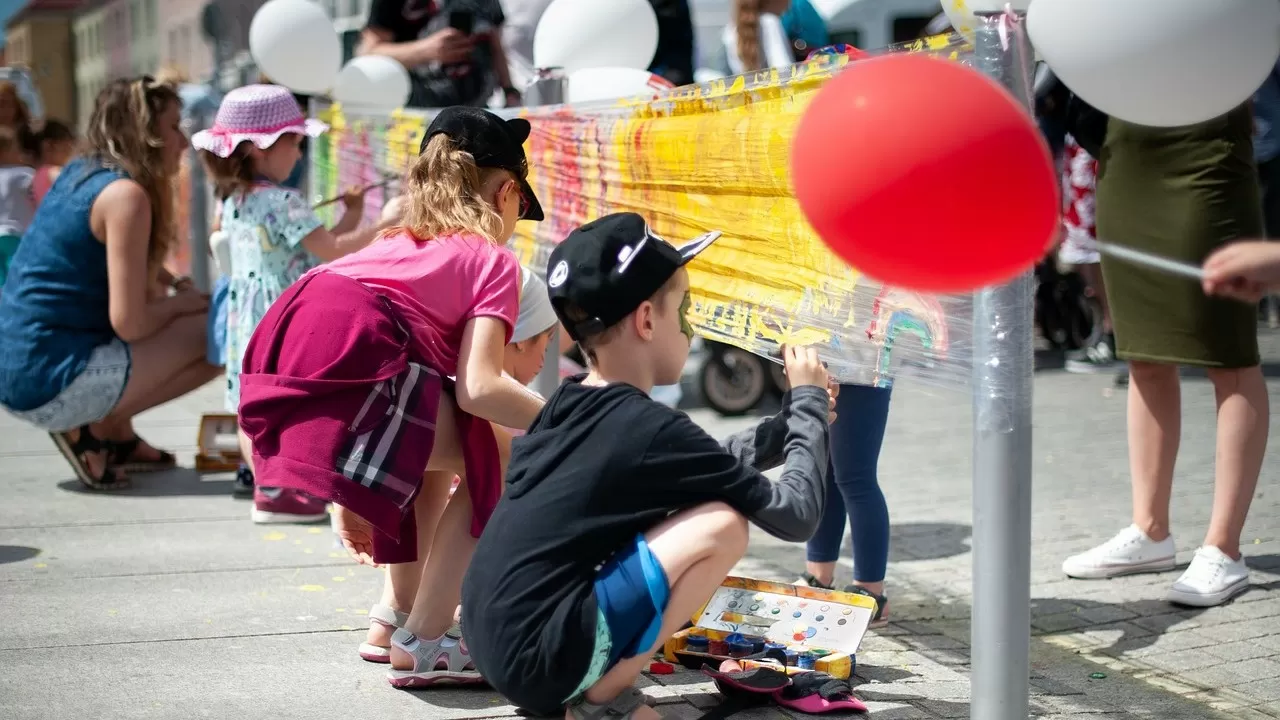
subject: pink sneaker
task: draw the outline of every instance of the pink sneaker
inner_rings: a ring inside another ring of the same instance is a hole
[[[301,491],[283,488],[265,488],[257,485],[254,490],[254,505],[251,515],[253,522],[259,524],[312,523],[329,520],[325,501]]]

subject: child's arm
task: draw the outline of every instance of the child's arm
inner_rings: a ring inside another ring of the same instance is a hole
[[[826,471],[828,464],[828,423],[829,401],[825,373],[812,348],[786,348],[788,375],[793,385],[786,426],[784,470],[776,483],[720,446],[681,412],[654,437],[644,461],[643,475],[653,481],[644,488],[658,503],[675,506],[723,499],[771,535],[790,542],[806,541],[817,528],[826,500]]]
[[[300,245],[325,263],[361,249],[374,240],[382,230],[392,226],[392,222],[384,221],[366,229],[343,229],[353,228],[359,223],[363,210],[362,192],[350,191],[344,198],[348,208],[341,221],[331,230],[325,228],[310,206],[296,191],[270,190],[279,193],[282,206],[276,214],[275,226],[270,230],[290,248]]]
[[[782,399],[782,410],[778,414],[763,419],[755,426],[729,436],[721,442],[724,450],[744,464],[762,472],[776,468],[781,464],[785,456],[785,443],[788,433],[788,425],[791,415],[792,392],[788,389]],[[838,386],[828,384],[828,422],[834,422],[835,397],[838,392]]]
[[[504,374],[502,360],[505,350],[506,326],[502,320],[488,315],[471,318],[465,325],[459,357],[456,396],[458,406],[466,412],[506,427],[521,429],[529,428],[545,401],[524,386]]]

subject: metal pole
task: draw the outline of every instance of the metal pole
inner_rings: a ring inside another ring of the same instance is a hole
[[[191,275],[194,285],[202,292],[209,293],[212,286],[209,257],[209,200],[208,183],[204,168],[197,153],[193,148],[188,152],[189,205],[188,209],[189,219],[191,266]],[[203,110],[193,118],[192,132],[206,128],[208,119]]]
[[[1033,283],[1030,271],[1006,285],[984,289],[974,297],[973,408],[973,573],[971,718],[986,720],[1025,720],[1029,715],[1030,567],[1032,464]],[[974,34],[977,68],[1009,89],[1030,110],[1030,55],[1020,19],[987,13]],[[1000,32],[1002,22],[1010,32]]]
[[[535,70],[535,79],[525,93],[526,102],[530,105],[550,105],[563,103],[567,93],[567,77],[560,68],[548,68]],[[529,387],[544,397],[549,397],[559,385],[560,341],[560,331],[557,327],[548,344],[542,369]],[[534,269],[545,274],[545,267]]]

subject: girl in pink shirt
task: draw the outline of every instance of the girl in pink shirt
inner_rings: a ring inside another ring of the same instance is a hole
[[[390,682],[398,687],[481,682],[454,621],[463,576],[479,535],[500,494],[511,435],[497,426],[528,428],[544,401],[503,372],[504,349],[516,323],[522,279],[516,256],[505,247],[519,219],[542,220],[543,212],[525,178],[527,166],[522,146],[531,129],[525,119],[504,120],[479,108],[446,108],[432,121],[406,185],[404,223],[367,247],[307,273],[272,305],[245,349],[241,379],[240,424],[252,441],[255,466],[275,484],[311,493],[335,504],[334,526],[349,552],[361,563],[392,564],[391,572],[421,573],[412,607],[392,636]],[[441,515],[422,507],[448,486],[454,474],[463,480]]]

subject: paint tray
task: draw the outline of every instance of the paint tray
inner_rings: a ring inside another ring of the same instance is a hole
[[[753,652],[759,651],[766,642],[779,643],[800,653],[811,652],[816,656],[813,669],[847,680],[854,671],[856,652],[876,611],[875,600],[864,595],[775,582],[729,576],[692,619],[693,627],[675,633],[664,645],[664,657],[696,670],[706,663],[716,665],[732,656],[716,650],[731,636],[740,635],[753,644]],[[706,651],[690,650],[688,646],[691,634],[706,637],[711,647]],[[810,668],[787,666],[787,673],[803,672]]]

